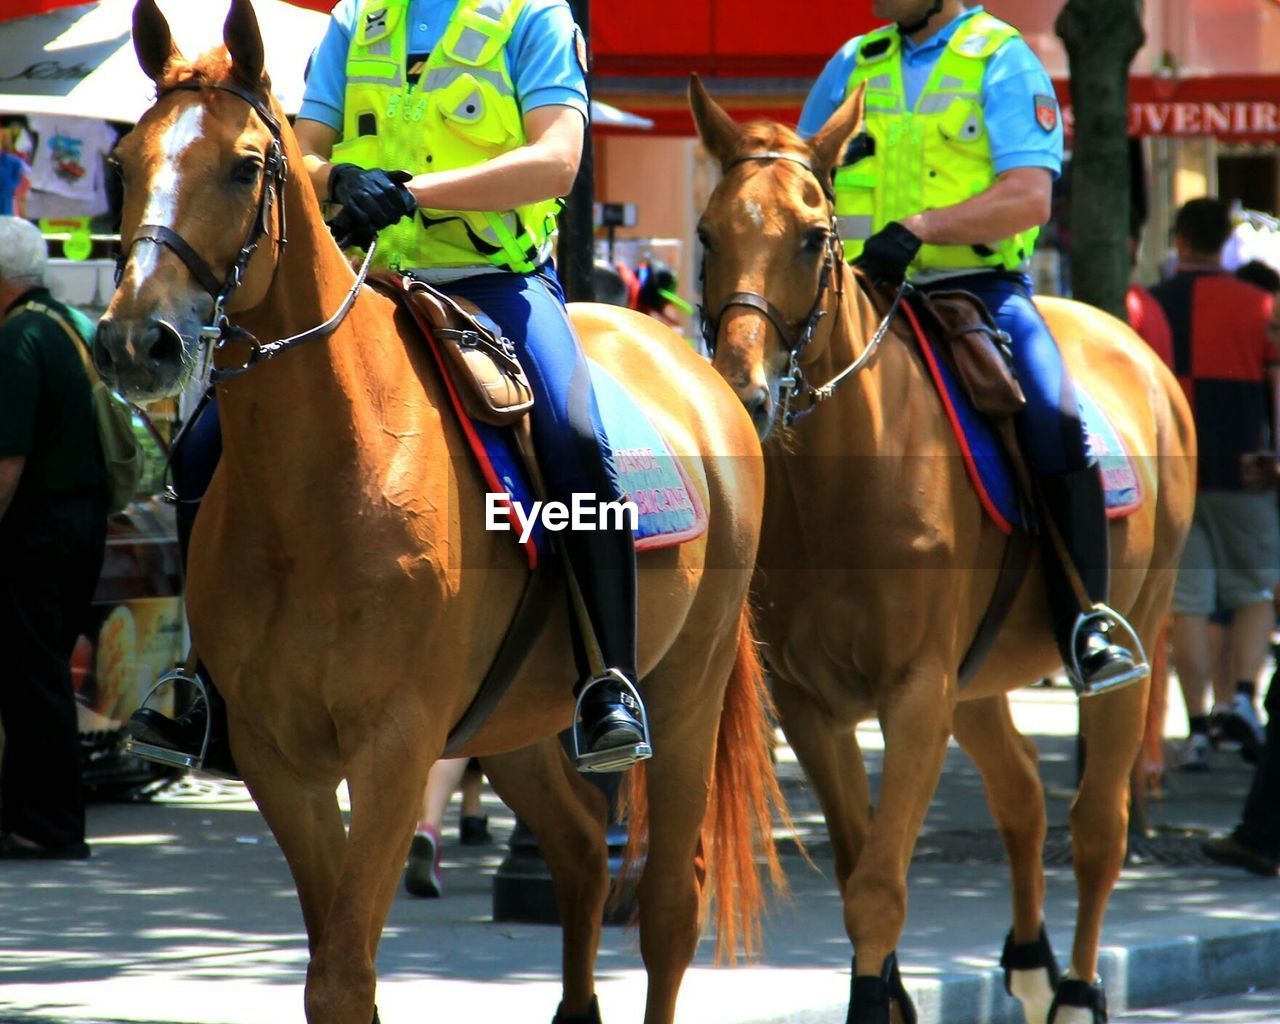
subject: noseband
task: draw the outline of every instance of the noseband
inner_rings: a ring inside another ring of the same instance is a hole
[[[335,331],[350,309],[366,277],[377,242],[371,244],[356,279],[337,311],[322,324],[287,338],[263,344],[249,332],[232,324],[223,310],[230,297],[241,284],[248,265],[264,236],[270,235],[273,207],[277,224],[276,243],[279,250],[272,276],[278,273],[287,241],[284,189],[288,179],[288,162],[284,152],[280,124],[264,100],[236,83],[188,82],[160,91],[156,100],[172,92],[216,89],[237,96],[255,111],[270,131],[273,139],[266,153],[258,207],[245,240],[225,279],[220,282],[206,260],[177,232],[165,225],[141,224],[118,259],[116,270],[117,287],[134,246],[141,241],[149,241],[173,251],[214,302],[211,320],[201,328],[200,337],[220,349],[232,342],[249,344],[250,354],[243,366],[208,369],[212,385],[242,375],[260,363],[301,342],[326,337]]]
[[[833,379],[818,388],[806,381],[800,362],[803,353],[812,341],[821,320],[828,313],[824,305],[831,278],[837,277],[835,316],[839,315],[843,300],[843,248],[834,211],[835,198],[830,183],[804,155],[779,151],[765,151],[740,156],[726,165],[725,172],[744,162],[784,160],[802,167],[817,181],[832,210],[829,232],[815,297],[808,313],[802,320],[791,323],[765,295],[750,291],[735,291],[724,300],[714,315],[709,315],[704,304],[700,306],[702,336],[709,354],[714,357],[722,319],[729,309],[738,306],[754,309],[763,314],[775,328],[788,352],[788,369],[779,382],[779,404],[785,425],[790,426],[813,411],[820,403],[829,399],[838,385],[866,365],[886,333],[897,311],[907,286],[900,288],[882,322],[861,355]],[[790,409],[791,399],[797,392],[810,399],[810,404],[797,412]],[[701,273],[704,295],[706,254],[704,250]]]

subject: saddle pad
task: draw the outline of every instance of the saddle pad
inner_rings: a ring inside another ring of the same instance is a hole
[[[665,439],[623,386],[603,368],[588,359],[593,386],[624,499],[636,502],[638,513],[634,539],[637,552],[674,546],[701,536],[707,530],[707,515],[699,494],[687,476],[682,462],[673,454]],[[428,345],[441,371],[450,399],[489,493],[510,494],[511,505],[506,517],[511,527],[511,535],[519,544],[522,528],[513,504],[529,509],[537,499],[511,430],[472,420],[466,415],[435,338],[428,336]],[[539,521],[523,545],[530,569],[536,568],[539,552],[548,552],[548,537]]]
[[[985,511],[1004,533],[1028,527],[1018,493],[1016,479],[1008,457],[990,421],[976,410],[948,364],[938,357],[933,343],[922,330],[912,310],[904,305],[926,363],[963,456],[967,473]],[[1076,380],[1076,390],[1090,452],[1100,461],[1108,518],[1121,518],[1141,507],[1143,494],[1140,480],[1131,458],[1118,433],[1096,401]]]

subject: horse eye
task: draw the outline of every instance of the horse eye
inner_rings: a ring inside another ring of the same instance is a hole
[[[806,233],[803,244],[804,249],[807,253],[818,254],[824,250],[828,241],[828,234],[827,229],[812,229]]]
[[[237,184],[250,185],[255,183],[261,170],[261,162],[256,156],[239,160],[233,168],[231,177],[233,182]]]

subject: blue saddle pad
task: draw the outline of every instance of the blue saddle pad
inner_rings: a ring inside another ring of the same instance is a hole
[[[1018,494],[1013,469],[990,421],[975,408],[948,364],[937,357],[932,344],[917,328],[917,338],[961,450],[970,479],[984,508],[999,527],[1007,533],[1015,528],[1026,529],[1029,525]],[[1104,485],[1107,514],[1111,519],[1127,515],[1141,506],[1143,496],[1140,480],[1120,437],[1099,404],[1077,381],[1076,390],[1082,418],[1091,453],[1099,460]]]
[[[588,359],[595,396],[624,498],[635,502],[638,512],[634,543],[639,551],[676,545],[703,535],[707,527],[707,516],[699,494],[687,476],[681,460],[673,455],[664,438],[624,387],[607,370]],[[508,429],[471,421],[470,426],[480,443],[472,446],[491,491],[505,491],[513,502],[529,510],[536,498],[522,460]],[[535,564],[537,552],[548,550],[546,533],[539,524],[531,534],[530,564]],[[520,530],[514,511],[509,517],[514,531]]]

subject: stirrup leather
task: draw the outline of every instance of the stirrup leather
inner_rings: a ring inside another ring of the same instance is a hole
[[[206,710],[204,736],[199,754],[194,756],[181,751],[138,740],[127,732],[124,743],[124,752],[156,763],[188,770],[202,770],[207,757],[212,729],[212,717],[206,685],[195,672],[188,674],[185,667],[174,669],[160,677],[146,695],[137,710],[142,710],[160,690],[180,682],[185,682],[195,687],[199,693],[199,700],[203,702]]]
[[[1070,641],[1071,663],[1065,666],[1069,682],[1079,697],[1093,696],[1115,690],[1139,681],[1150,675],[1150,667],[1142,642],[1131,624],[1118,612],[1103,602],[1099,602],[1078,616],[1072,629]],[[1079,645],[1082,637],[1094,626],[1100,627],[1102,633],[1109,636],[1113,630],[1118,630],[1121,636],[1129,641],[1129,650],[1134,654],[1134,664],[1132,668],[1115,676],[1093,684],[1086,683],[1080,662]]]
[[[573,757],[576,768],[583,772],[613,772],[625,770],[635,764],[652,756],[651,736],[645,707],[636,688],[624,674],[616,669],[608,669],[603,673],[586,681],[583,685],[575,703],[573,726]],[[586,751],[581,720],[581,712],[584,698],[594,687],[607,682],[619,684],[625,694],[635,702],[637,714],[643,733],[643,741],[596,752]]]

